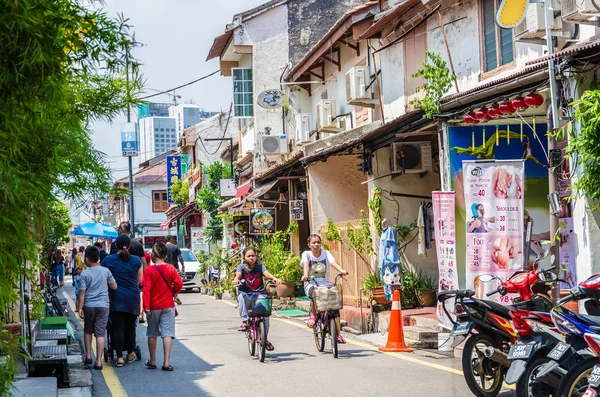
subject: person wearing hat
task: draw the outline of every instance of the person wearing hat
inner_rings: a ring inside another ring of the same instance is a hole
[[[116,367],[123,367],[124,363],[132,363],[137,359],[134,351],[136,344],[136,320],[140,314],[140,284],[142,280],[143,270],[140,258],[130,253],[131,241],[130,237],[126,235],[119,235],[115,242],[117,253],[106,257],[102,262],[102,266],[109,269],[118,285],[118,289],[109,291],[110,303],[110,313],[109,317],[112,329],[111,336],[112,345],[117,354]],[[124,360],[123,351],[127,351],[128,355]]]

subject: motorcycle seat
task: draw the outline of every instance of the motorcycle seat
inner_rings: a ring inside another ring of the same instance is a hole
[[[475,292],[472,290],[446,290],[448,291],[443,291],[439,293],[438,294],[438,300],[442,300],[446,298],[457,296],[460,296],[469,298],[475,295]]]

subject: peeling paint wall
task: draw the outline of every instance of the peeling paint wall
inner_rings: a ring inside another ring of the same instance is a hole
[[[376,54],[378,58],[378,66],[382,71],[380,78],[382,89],[382,100],[384,108],[385,122],[389,121],[398,117],[404,114],[406,106],[404,92],[405,92],[404,71],[404,43],[401,41]]]
[[[330,157],[326,162],[319,162],[311,164],[307,169],[309,180],[309,205],[311,232],[317,233],[322,225],[326,225],[329,217],[335,222],[341,222],[360,218],[360,209],[367,211],[368,192],[367,185],[360,184],[367,179],[358,169],[358,159],[353,156]]]
[[[367,0],[289,0],[288,5],[289,35],[290,41],[290,59],[293,64],[297,63],[327,32],[344,13],[356,6],[367,2]]]

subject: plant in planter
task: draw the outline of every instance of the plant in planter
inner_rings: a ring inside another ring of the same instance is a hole
[[[418,273],[419,285],[419,300],[421,304],[426,307],[431,307],[436,306],[437,301],[436,296],[437,286],[437,282],[434,276],[425,272],[420,269],[417,273]]]
[[[379,272],[372,272],[362,280],[363,282],[365,293],[371,293],[374,301],[379,304],[387,304],[391,302],[386,298],[384,290],[384,284],[382,280]]]
[[[276,287],[278,297],[290,297],[294,296],[295,286],[301,279],[303,272],[300,262],[301,258],[292,253],[288,252],[286,257],[281,267],[275,276],[283,282]]]
[[[222,299],[222,295],[223,291],[221,287],[217,286],[218,287],[214,287],[212,291],[215,298],[215,299],[219,300]]]
[[[402,303],[410,307],[435,306],[436,302],[436,297],[435,292],[437,288],[436,281],[434,277],[428,274],[421,269],[417,270],[416,271],[405,266],[401,269],[402,275],[401,283],[402,291]]]

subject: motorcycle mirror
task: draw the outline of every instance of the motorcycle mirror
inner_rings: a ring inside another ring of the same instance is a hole
[[[557,280],[558,278],[558,276],[554,273],[550,271],[543,271],[539,273],[538,274],[537,276],[540,281],[547,282],[552,282]]]
[[[494,279],[494,276],[489,274],[482,274],[484,275],[479,275],[479,279],[480,281],[485,283],[490,282]]]

